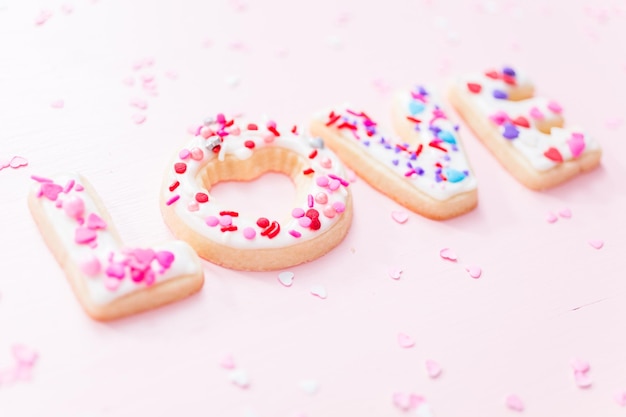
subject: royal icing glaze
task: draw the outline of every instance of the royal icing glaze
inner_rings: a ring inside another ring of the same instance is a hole
[[[343,166],[334,153],[325,147],[321,139],[311,138],[298,132],[295,126],[291,129],[280,129],[271,121],[264,125],[229,120],[219,113],[217,117],[206,120],[204,124],[179,152],[167,175],[167,180],[162,192],[164,204],[173,207],[177,217],[203,237],[229,247],[248,249],[275,248],[285,247],[314,238],[325,231],[343,215],[349,196]],[[229,158],[242,161],[252,157],[254,153],[266,148],[280,148],[299,156],[303,169],[292,178],[298,189],[298,199],[289,211],[290,215],[288,219],[249,218],[233,207],[226,207],[210,194],[208,190],[213,184],[203,184],[201,176],[208,163],[218,164]]]
[[[185,242],[176,241],[148,248],[130,248],[123,246],[113,227],[104,220],[106,216],[98,210],[98,206],[94,200],[85,190],[79,174],[62,174],[52,178],[32,177],[36,182],[32,191],[41,205],[45,217],[42,221],[50,226],[67,252],[67,261],[80,271],[86,288],[91,299],[95,304],[104,305],[130,293],[150,287],[160,282],[181,276],[198,274],[200,267],[195,253]]]
[[[556,102],[543,97],[532,97],[533,83],[523,74],[511,67],[504,67],[499,71],[491,70],[482,74],[472,75],[459,79],[457,89],[470,103],[478,109],[483,117],[489,120],[498,131],[503,142],[510,143],[537,171],[546,171],[565,161],[576,159],[586,152],[600,149],[598,143],[580,129],[565,129],[559,126],[563,123],[561,106]]]
[[[398,96],[407,112],[406,116],[420,133],[420,143],[413,146],[381,131],[377,123],[363,111],[357,111],[344,107],[319,117],[329,127],[336,129],[346,140],[353,141],[366,153],[390,169],[402,180],[407,181],[419,190],[437,200],[444,201],[454,196],[476,188],[476,182],[460,146],[457,131],[458,127],[449,120],[443,110],[423,87],[419,87],[415,91]]]

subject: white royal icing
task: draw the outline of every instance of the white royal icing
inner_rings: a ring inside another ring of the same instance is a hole
[[[509,94],[513,87],[501,79],[503,72],[493,71],[501,78],[495,79],[484,74],[474,74],[460,78],[457,82],[456,87],[462,96],[478,109],[482,116],[492,121],[494,128],[498,130],[502,141],[511,145],[528,161],[533,168],[539,171],[547,171],[560,163],[559,154],[563,161],[576,159],[586,152],[600,149],[598,143],[581,130],[576,128],[566,128],[552,127],[550,135],[537,130],[537,120],[551,121],[559,118],[561,111],[560,106],[555,102],[543,97],[536,97],[515,101],[495,97],[493,92],[497,90]],[[522,87],[532,87],[532,83],[524,74],[509,68],[505,68],[511,73],[516,85]],[[517,125],[511,122],[521,116],[529,122],[529,128]],[[475,84],[480,86],[480,92],[471,92],[468,84]],[[508,140],[504,135],[515,136],[517,131],[517,137]]]
[[[196,232],[208,240],[234,248],[254,249],[286,247],[314,238],[329,228],[341,217],[347,203],[348,193],[343,165],[334,153],[324,146],[321,140],[311,138],[303,134],[296,134],[287,129],[274,130],[276,125],[271,123],[267,126],[259,124],[257,130],[248,129],[249,124],[226,120],[222,115],[218,115],[217,121],[207,122],[179,153],[173,165],[184,163],[186,167],[185,173],[177,173],[174,167],[168,171],[166,185],[162,191],[165,203],[173,206],[177,217]],[[313,230],[302,218],[291,215],[286,219],[267,219],[280,225],[280,232],[275,235],[261,235],[268,227],[259,227],[256,218],[249,218],[236,207],[226,207],[207,190],[199,175],[210,161],[224,161],[227,156],[243,160],[250,158],[255,151],[266,147],[276,147],[288,150],[303,158],[314,172],[310,174],[300,173],[294,182],[297,186],[297,202],[288,210],[298,209],[305,214],[310,208],[318,211],[319,229]],[[208,202],[199,202],[196,198],[198,192],[208,196]],[[319,177],[329,180],[329,186],[317,182]],[[221,212],[236,212],[239,216],[222,215]],[[315,198],[321,193],[326,195],[326,202],[321,198]],[[219,152],[213,152],[212,147],[219,144]],[[254,143],[254,148],[247,147],[246,143]],[[220,142],[218,132],[224,135]],[[215,224],[216,219],[226,223]]]
[[[154,283],[135,282],[130,278],[129,267],[125,268],[125,275],[121,280],[107,276],[106,269],[110,260],[121,261],[128,259],[127,250],[111,231],[114,226],[108,223],[104,228],[95,229],[96,237],[91,243],[76,243],[76,229],[81,226],[81,221],[67,214],[63,208],[63,204],[73,198],[80,198],[84,204],[83,226],[87,225],[86,220],[92,213],[103,219],[103,213],[99,212],[95,202],[86,191],[79,191],[82,187],[80,177],[75,174],[62,174],[48,179],[65,189],[53,200],[41,194],[41,190],[45,183],[36,183],[32,191],[37,195],[45,216],[44,222],[53,229],[72,263],[82,272],[84,264],[96,261],[101,265],[98,271],[87,276],[83,273],[85,286],[92,301],[99,305],[105,305],[127,294],[147,288],[151,285],[177,277],[199,273],[199,264],[195,253],[188,244],[179,240],[155,246],[151,248],[155,253],[166,251],[174,255],[174,259],[170,266],[165,268],[155,258],[150,262],[149,268],[154,271]],[[66,187],[72,180],[75,184],[68,193]],[[107,281],[120,285],[107,287]]]

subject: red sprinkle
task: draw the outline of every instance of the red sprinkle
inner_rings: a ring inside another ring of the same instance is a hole
[[[233,217],[238,217],[239,215],[239,213],[234,211],[222,211],[219,213],[221,217],[222,216],[227,215]]]
[[[422,121],[418,119],[411,116],[406,116],[406,118],[412,122],[417,123],[421,123]]]
[[[470,92],[477,94],[481,92],[482,88],[483,87],[479,84],[475,83],[467,83],[467,86]]]
[[[249,130],[253,130],[254,131],[258,130],[258,126],[255,124],[251,123],[247,125],[247,129]]]
[[[268,126],[267,130],[268,129],[274,136],[280,136],[280,134],[274,126]]]
[[[250,148],[248,149],[253,149],[255,147],[255,143],[254,142],[250,140],[246,140],[244,143],[245,147]]]
[[[357,126],[346,122],[344,122],[337,126],[337,129],[340,129],[347,128],[351,130],[357,130]]]
[[[339,120],[341,116],[339,114],[335,115],[333,111],[329,116],[329,120],[326,124],[326,126],[330,126],[332,125]]]
[[[313,218],[309,227],[312,230],[319,230],[321,226],[321,224],[319,218]]]
[[[280,231],[280,227],[279,223],[274,221],[272,224],[273,227],[275,224],[275,228],[266,236],[271,239],[278,235]]]
[[[316,157],[318,153],[317,149],[314,149],[309,155],[308,157],[311,159],[315,158]]]
[[[499,75],[497,71],[493,70],[489,71],[488,71],[484,74],[488,77],[497,80],[499,77]]]
[[[516,125],[527,128],[531,127],[529,122],[525,117],[521,116],[520,116],[515,119],[511,121]]]
[[[221,145],[217,145],[211,149],[215,153],[219,153],[219,152],[221,149]]]
[[[237,226],[231,225],[230,226],[222,227],[221,226],[221,231],[224,232],[230,231],[234,231],[238,230]]]
[[[511,85],[516,85],[516,81],[514,76],[511,76],[506,74],[502,74],[501,76],[504,83]]]
[[[195,196],[196,201],[200,203],[205,203],[209,201],[209,198],[207,194],[199,192]]]
[[[429,144],[429,146],[440,150],[447,153],[448,152],[447,149],[446,149],[438,144],[437,142],[433,141],[432,140]]]
[[[297,134],[297,127],[298,126],[294,125],[291,130],[291,131],[293,134]]]
[[[268,227],[270,223],[268,219],[263,217],[262,217],[258,219],[256,223],[258,227],[263,228],[264,228]]]
[[[187,165],[185,163],[179,162],[180,163],[175,163],[174,168],[176,173],[181,174],[185,173],[187,169]]]
[[[172,192],[180,185],[179,181],[176,181],[169,186],[169,190]]]
[[[563,158],[561,154],[557,149],[551,146],[544,154],[545,157],[553,161],[558,163],[562,163],[563,162]]]
[[[416,157],[420,155],[423,150],[423,144],[419,144],[419,145],[415,153]]]
[[[305,216],[311,218],[311,219],[315,219],[319,217],[319,213],[318,210],[312,208],[306,211]]]
[[[307,175],[311,174],[315,172],[312,168],[307,168],[309,169],[303,170],[303,174],[306,175]]]

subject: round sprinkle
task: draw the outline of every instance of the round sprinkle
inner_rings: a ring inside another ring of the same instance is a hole
[[[319,213],[318,210],[312,208],[308,210],[307,209],[306,216],[312,219],[318,218],[319,217]]]
[[[336,214],[336,212],[333,206],[332,205],[328,205],[324,207],[323,212],[324,216],[328,218],[334,218]]]
[[[298,222],[300,226],[306,228],[310,226],[312,222],[312,219],[308,217],[302,217],[300,218],[299,218]]]
[[[345,204],[342,202],[334,202],[332,206],[337,213],[341,213],[345,211]]]
[[[199,192],[195,196],[196,201],[200,203],[205,203],[209,201],[209,198],[207,194]]]
[[[246,140],[244,143],[245,147],[249,149],[253,149],[255,146],[255,145],[254,141],[250,140]]]
[[[555,101],[552,101],[547,104],[548,109],[557,114],[562,112],[562,108],[560,104]]]
[[[185,163],[179,162],[174,165],[175,172],[178,174],[182,174],[186,172],[187,168],[187,166]]]
[[[208,226],[213,227],[217,226],[220,223],[218,218],[215,216],[210,216],[206,218],[205,222]]]
[[[315,202],[317,202],[319,204],[326,204],[328,201],[328,196],[323,192],[319,192],[315,197]]]
[[[191,152],[190,151],[186,149],[182,149],[179,153],[179,158],[183,160],[184,160],[190,157],[191,156]]]
[[[263,228],[265,228],[269,226],[270,225],[270,221],[266,218],[262,217],[258,219],[256,223],[258,227]]]
[[[524,410],[524,405],[522,401],[517,395],[512,394],[508,396],[507,396],[505,400],[505,404],[509,409],[514,411],[521,412]]]
[[[497,99],[505,99],[505,101],[508,97],[508,94],[504,91],[498,89],[494,89],[492,95],[493,93],[493,97]]]
[[[253,239],[256,235],[256,231],[252,228],[251,227],[247,227],[243,229],[243,234],[245,238],[249,240]]]
[[[292,216],[295,218],[300,218],[304,216],[305,214],[304,210],[300,208],[294,208],[292,211]]]
[[[332,179],[328,184],[328,188],[332,191],[334,191],[338,189],[340,187],[341,183],[340,181],[336,179]]]
[[[321,176],[316,178],[316,184],[321,187],[324,187],[328,186],[329,182],[328,178],[325,176]]]
[[[514,69],[510,67],[505,67],[507,66],[503,67],[502,72],[503,74],[514,77],[516,76],[516,73]]]
[[[232,216],[228,215],[221,215],[219,219],[219,224],[222,226],[230,226],[232,223]]]
[[[604,242],[601,240],[589,240],[588,242],[591,247],[598,250],[604,247]]]
[[[195,147],[191,149],[190,154],[191,152],[191,157],[192,159],[197,161],[202,160],[202,159],[204,156],[203,150],[197,147]]]

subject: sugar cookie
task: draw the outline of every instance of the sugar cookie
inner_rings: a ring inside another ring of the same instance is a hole
[[[324,141],[298,134],[296,129],[279,129],[273,121],[263,125],[228,120],[220,114],[204,122],[206,123],[179,153],[167,170],[161,195],[161,206],[165,221],[176,236],[190,243],[200,256],[212,262],[229,268],[241,270],[272,270],[284,268],[313,260],[325,254],[341,242],[349,229],[352,217],[352,202],[343,166],[337,156],[324,146]],[[297,200],[292,207],[284,209],[289,215],[286,219],[250,218],[239,208],[225,206],[210,194],[211,187],[220,181],[250,181],[269,171],[284,173],[291,177],[296,188]]]
[[[315,118],[311,126],[312,133],[323,138],[344,161],[349,166],[372,186],[407,208],[428,218],[439,220],[451,218],[472,210],[477,204],[476,181],[465,156],[455,126],[447,117],[444,111],[424,88],[420,87],[414,91],[398,94],[394,107],[394,126],[401,136],[399,140],[380,131],[377,123],[364,112],[341,107]]]
[[[599,165],[602,150],[594,139],[580,129],[563,129],[562,107],[556,102],[542,97],[534,97],[534,87],[530,80],[513,68],[505,67],[500,71],[492,70],[480,74],[463,77],[456,81],[450,91],[450,101],[479,138],[505,168],[520,182],[529,188],[537,190],[550,188],[566,181],[582,172],[590,170]]]
[[[30,191],[28,201],[30,210],[49,248],[65,272],[76,296],[88,315],[97,320],[112,320],[161,306],[186,297],[200,290],[204,281],[203,271],[197,256],[185,242],[177,241],[166,243],[149,248],[130,248],[124,247],[103,204],[87,181],[77,174],[62,174],[50,178],[32,177],[37,182]]]

